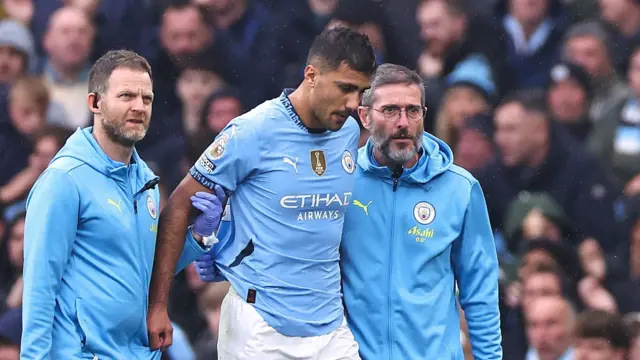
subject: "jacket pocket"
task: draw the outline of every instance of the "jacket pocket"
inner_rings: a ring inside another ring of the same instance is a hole
[[[95,298],[77,298],[75,303],[77,320],[83,337],[84,351],[99,357],[106,356],[119,359],[136,344],[141,345],[140,330],[145,320],[145,313],[141,298],[140,303],[134,302],[124,302],[113,299]]]

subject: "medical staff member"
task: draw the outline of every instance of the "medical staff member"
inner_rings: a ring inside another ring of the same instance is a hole
[[[474,359],[479,360],[502,359],[498,303],[498,262],[484,197],[478,181],[463,169],[453,164],[453,154],[448,145],[423,130],[423,119],[426,111],[424,89],[419,75],[402,66],[386,64],[379,67],[372,80],[372,87],[365,92],[357,114],[371,134],[367,143],[358,153],[355,185],[351,204],[346,214],[341,249],[342,284],[348,323],[360,347],[361,357],[366,360],[403,359],[464,359],[460,340],[459,303],[465,313]],[[456,298],[456,283],[460,297]]]
[[[99,59],[90,71],[88,105],[94,117],[93,127],[76,130],[35,184],[28,198],[24,247],[23,330],[20,359],[160,359],[162,353],[149,348],[146,326],[147,297],[158,229],[159,195],[157,184],[159,180],[135,151],[134,144],[144,138],[150,123],[153,96],[150,66],[144,58],[130,51],[111,51]],[[184,249],[177,267],[178,271],[206,252],[202,237],[212,235],[219,221],[224,193],[220,192],[217,197],[199,196],[191,204],[202,211],[186,236]]]

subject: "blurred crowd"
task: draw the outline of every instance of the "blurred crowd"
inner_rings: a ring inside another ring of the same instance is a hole
[[[640,360],[640,0],[77,0],[0,0],[0,236],[0,359],[15,359],[20,344],[24,215],[24,201],[34,182],[74,129],[92,124],[87,99],[88,72],[93,61],[110,49],[132,48],[152,63],[155,99],[150,131],[136,149],[161,178],[161,192],[165,199],[220,130],[233,118],[301,81],[308,50],[315,35],[330,26],[347,26],[368,34],[380,61],[401,64],[418,71],[424,79],[427,92],[426,130],[446,141],[454,151],[456,163],[473,173],[480,181],[486,197],[501,266],[500,305],[505,359],[569,360],[574,359]],[[229,283],[204,284],[191,265],[174,280],[170,311],[177,330],[185,335],[180,348],[164,357],[176,360],[215,359],[219,310]],[[462,323],[461,343],[470,348]],[[366,129],[361,129],[361,145],[369,138]]]

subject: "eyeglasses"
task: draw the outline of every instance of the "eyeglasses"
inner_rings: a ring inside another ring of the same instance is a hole
[[[404,108],[397,106],[392,105],[388,106],[385,106],[380,109],[373,109],[376,111],[381,113],[386,121],[393,122],[397,121],[401,118],[401,114],[404,110],[408,120],[415,122],[422,120],[426,111],[426,107],[418,106],[411,105]]]

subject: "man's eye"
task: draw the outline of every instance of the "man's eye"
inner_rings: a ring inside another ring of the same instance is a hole
[[[398,109],[394,107],[387,107],[383,109],[383,113],[387,115],[393,115],[397,113],[398,111]]]

